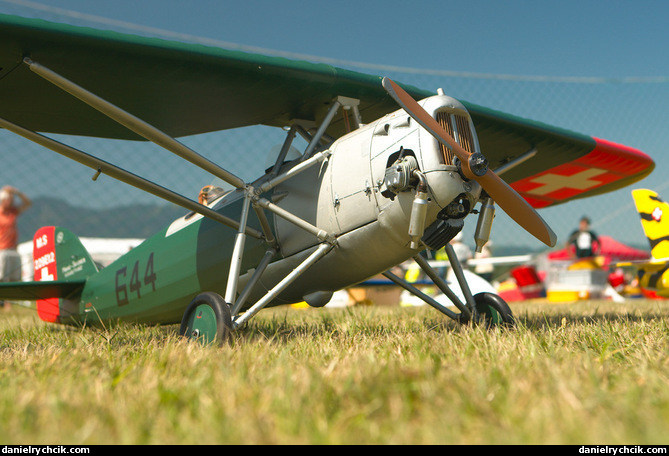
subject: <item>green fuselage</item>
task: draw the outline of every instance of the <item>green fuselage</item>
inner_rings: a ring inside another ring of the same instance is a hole
[[[225,290],[236,231],[215,221],[193,214],[190,220],[179,219],[88,279],[81,296],[78,319],[94,322],[98,320],[116,319],[155,323],[175,323],[180,321],[184,310],[194,296],[204,290],[213,291],[223,295]],[[241,271],[254,267],[267,249],[262,241],[247,237]],[[220,212],[231,217],[238,217],[241,210],[241,199],[223,207]],[[249,225],[260,229],[256,218],[249,216]]]

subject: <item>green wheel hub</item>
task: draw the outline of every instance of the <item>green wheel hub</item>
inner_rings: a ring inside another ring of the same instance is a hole
[[[180,334],[187,338],[195,340],[205,345],[214,344],[221,344],[228,339],[232,330],[232,320],[229,306],[219,295],[210,292],[206,292],[199,295],[190,303],[183,316],[180,330]]]
[[[209,344],[215,340],[217,329],[216,315],[213,309],[209,305],[203,304],[196,307],[188,318],[186,333],[185,335],[190,338],[202,341],[205,344]]]

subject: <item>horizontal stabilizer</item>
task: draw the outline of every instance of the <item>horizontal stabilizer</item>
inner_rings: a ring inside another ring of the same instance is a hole
[[[41,282],[37,281],[23,282],[14,282],[0,283],[0,300],[39,300],[53,298],[67,298],[71,299],[79,296],[85,284],[85,280],[79,281],[57,281]]]

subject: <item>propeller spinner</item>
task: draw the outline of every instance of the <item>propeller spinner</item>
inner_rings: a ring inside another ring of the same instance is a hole
[[[558,239],[556,235],[542,218],[530,204],[503,180],[488,168],[484,157],[476,153],[472,154],[460,146],[433,117],[418,104],[411,96],[392,80],[388,78],[383,78],[382,83],[384,88],[395,101],[416,121],[441,143],[450,149],[460,161],[463,174],[468,178],[478,182],[485,191],[513,220],[538,239],[550,247],[554,247]]]

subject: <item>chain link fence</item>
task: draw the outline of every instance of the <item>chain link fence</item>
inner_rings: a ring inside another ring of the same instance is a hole
[[[653,158],[657,165],[655,171],[641,183],[612,193],[541,210],[541,214],[559,236],[558,243],[563,243],[583,215],[589,215],[595,232],[613,237],[632,246],[648,248],[630,193],[631,188],[645,187],[669,194],[666,159],[669,140],[669,78],[608,79],[602,78],[517,77],[502,75],[465,75],[443,72],[379,67],[343,62],[347,69],[389,76],[398,81],[429,89],[441,88],[450,96],[519,116],[620,143],[642,150]],[[13,185],[33,198],[34,206],[20,219],[21,241],[30,240],[35,229],[42,225],[61,225],[81,236],[108,237],[148,237],[185,211],[103,175],[94,182],[92,170],[6,131],[0,131],[0,185]],[[61,137],[53,135],[57,139],[194,199],[202,186],[213,182],[211,175],[150,143],[77,137]],[[274,147],[281,144],[285,133],[279,129],[264,127],[247,127],[233,130],[200,135],[179,139],[194,150],[247,180],[259,176],[269,164],[268,160]],[[544,250],[539,243],[498,210],[492,233],[493,253],[520,253]],[[100,24],[47,11],[0,3],[0,12],[101,28]],[[465,226],[464,239],[473,248],[474,218]]]

